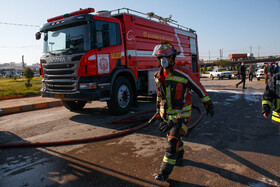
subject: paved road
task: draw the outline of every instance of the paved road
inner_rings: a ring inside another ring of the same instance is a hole
[[[234,85],[237,80],[210,81],[204,78],[202,82],[208,90],[215,107],[215,115],[212,119],[204,116],[201,122],[189,135],[183,139],[185,144],[185,152],[183,167],[176,167],[170,177],[169,183],[161,183],[154,180],[154,176],[158,171],[165,149],[165,136],[157,130],[157,124],[143,129],[134,134],[127,136],[100,142],[67,146],[38,148],[0,149],[0,186],[118,186],[201,186],[280,186],[280,134],[275,126],[261,116],[261,93],[264,88],[264,83],[260,81],[247,84],[248,90],[237,89]],[[111,116],[110,111],[105,107],[105,103],[95,102],[87,105],[83,113],[73,113],[61,107],[4,116],[0,118],[0,142],[23,141],[50,141],[91,137],[114,132],[132,127],[137,124],[110,124],[112,120],[119,118],[118,116]],[[146,99],[141,99],[137,107],[133,109],[132,113],[147,110],[154,108],[154,102]],[[199,104],[199,98],[194,95],[194,103]],[[198,111],[193,111],[193,121],[198,115]]]

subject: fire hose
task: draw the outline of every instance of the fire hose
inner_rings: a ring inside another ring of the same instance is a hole
[[[146,113],[152,112],[155,110],[149,110],[151,111],[146,111],[131,115],[112,122],[112,123],[116,124],[117,123],[130,123],[142,121],[147,121],[145,122],[132,128],[124,130],[118,132],[105,135],[86,138],[59,141],[43,142],[30,142],[16,143],[12,143],[0,144],[0,148],[14,148],[35,147],[43,147],[58,146],[69,145],[87,143],[107,140],[131,134],[155,122],[148,119],[143,118],[141,119],[128,119],[139,115],[142,115]],[[189,125],[189,130],[192,130],[199,122],[202,118],[203,114],[201,109],[197,106],[193,105],[193,109],[194,108],[198,110],[200,114],[198,118],[194,121],[194,123]]]

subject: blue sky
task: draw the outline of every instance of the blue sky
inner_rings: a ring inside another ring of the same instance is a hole
[[[50,0],[46,1],[30,0],[10,0],[1,2],[0,13],[0,63],[13,62],[20,62],[23,54],[25,57],[25,62],[30,64],[39,62],[40,57],[42,54],[42,41],[36,41],[34,35],[39,29],[38,27],[26,26],[8,25],[3,23],[23,24],[30,25],[42,25],[49,18],[84,8],[93,7],[96,11],[103,10],[111,10],[124,7],[140,11],[145,13],[152,12],[163,17],[168,17],[169,15],[180,24],[193,29],[197,31],[200,59],[208,60],[210,55],[211,60],[219,58],[221,48],[223,51],[223,58],[228,58],[229,53],[246,53],[250,52],[250,47],[255,57],[260,56],[280,55],[280,0],[177,0],[173,1],[167,0],[105,0]]]

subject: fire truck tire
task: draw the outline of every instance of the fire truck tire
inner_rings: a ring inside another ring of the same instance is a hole
[[[133,102],[134,95],[132,87],[130,81],[126,79],[128,78],[123,77],[119,77],[115,82],[112,91],[111,98],[108,102],[107,100],[107,104],[111,112],[117,115],[119,115],[127,113],[131,109]]]
[[[62,100],[62,102],[65,108],[69,109],[71,111],[77,111],[82,110],[86,103],[86,101],[72,101]]]

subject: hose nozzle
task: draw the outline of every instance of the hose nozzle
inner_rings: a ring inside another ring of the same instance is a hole
[[[159,119],[160,115],[159,114],[155,114],[148,122],[149,124],[153,124],[154,123]]]

